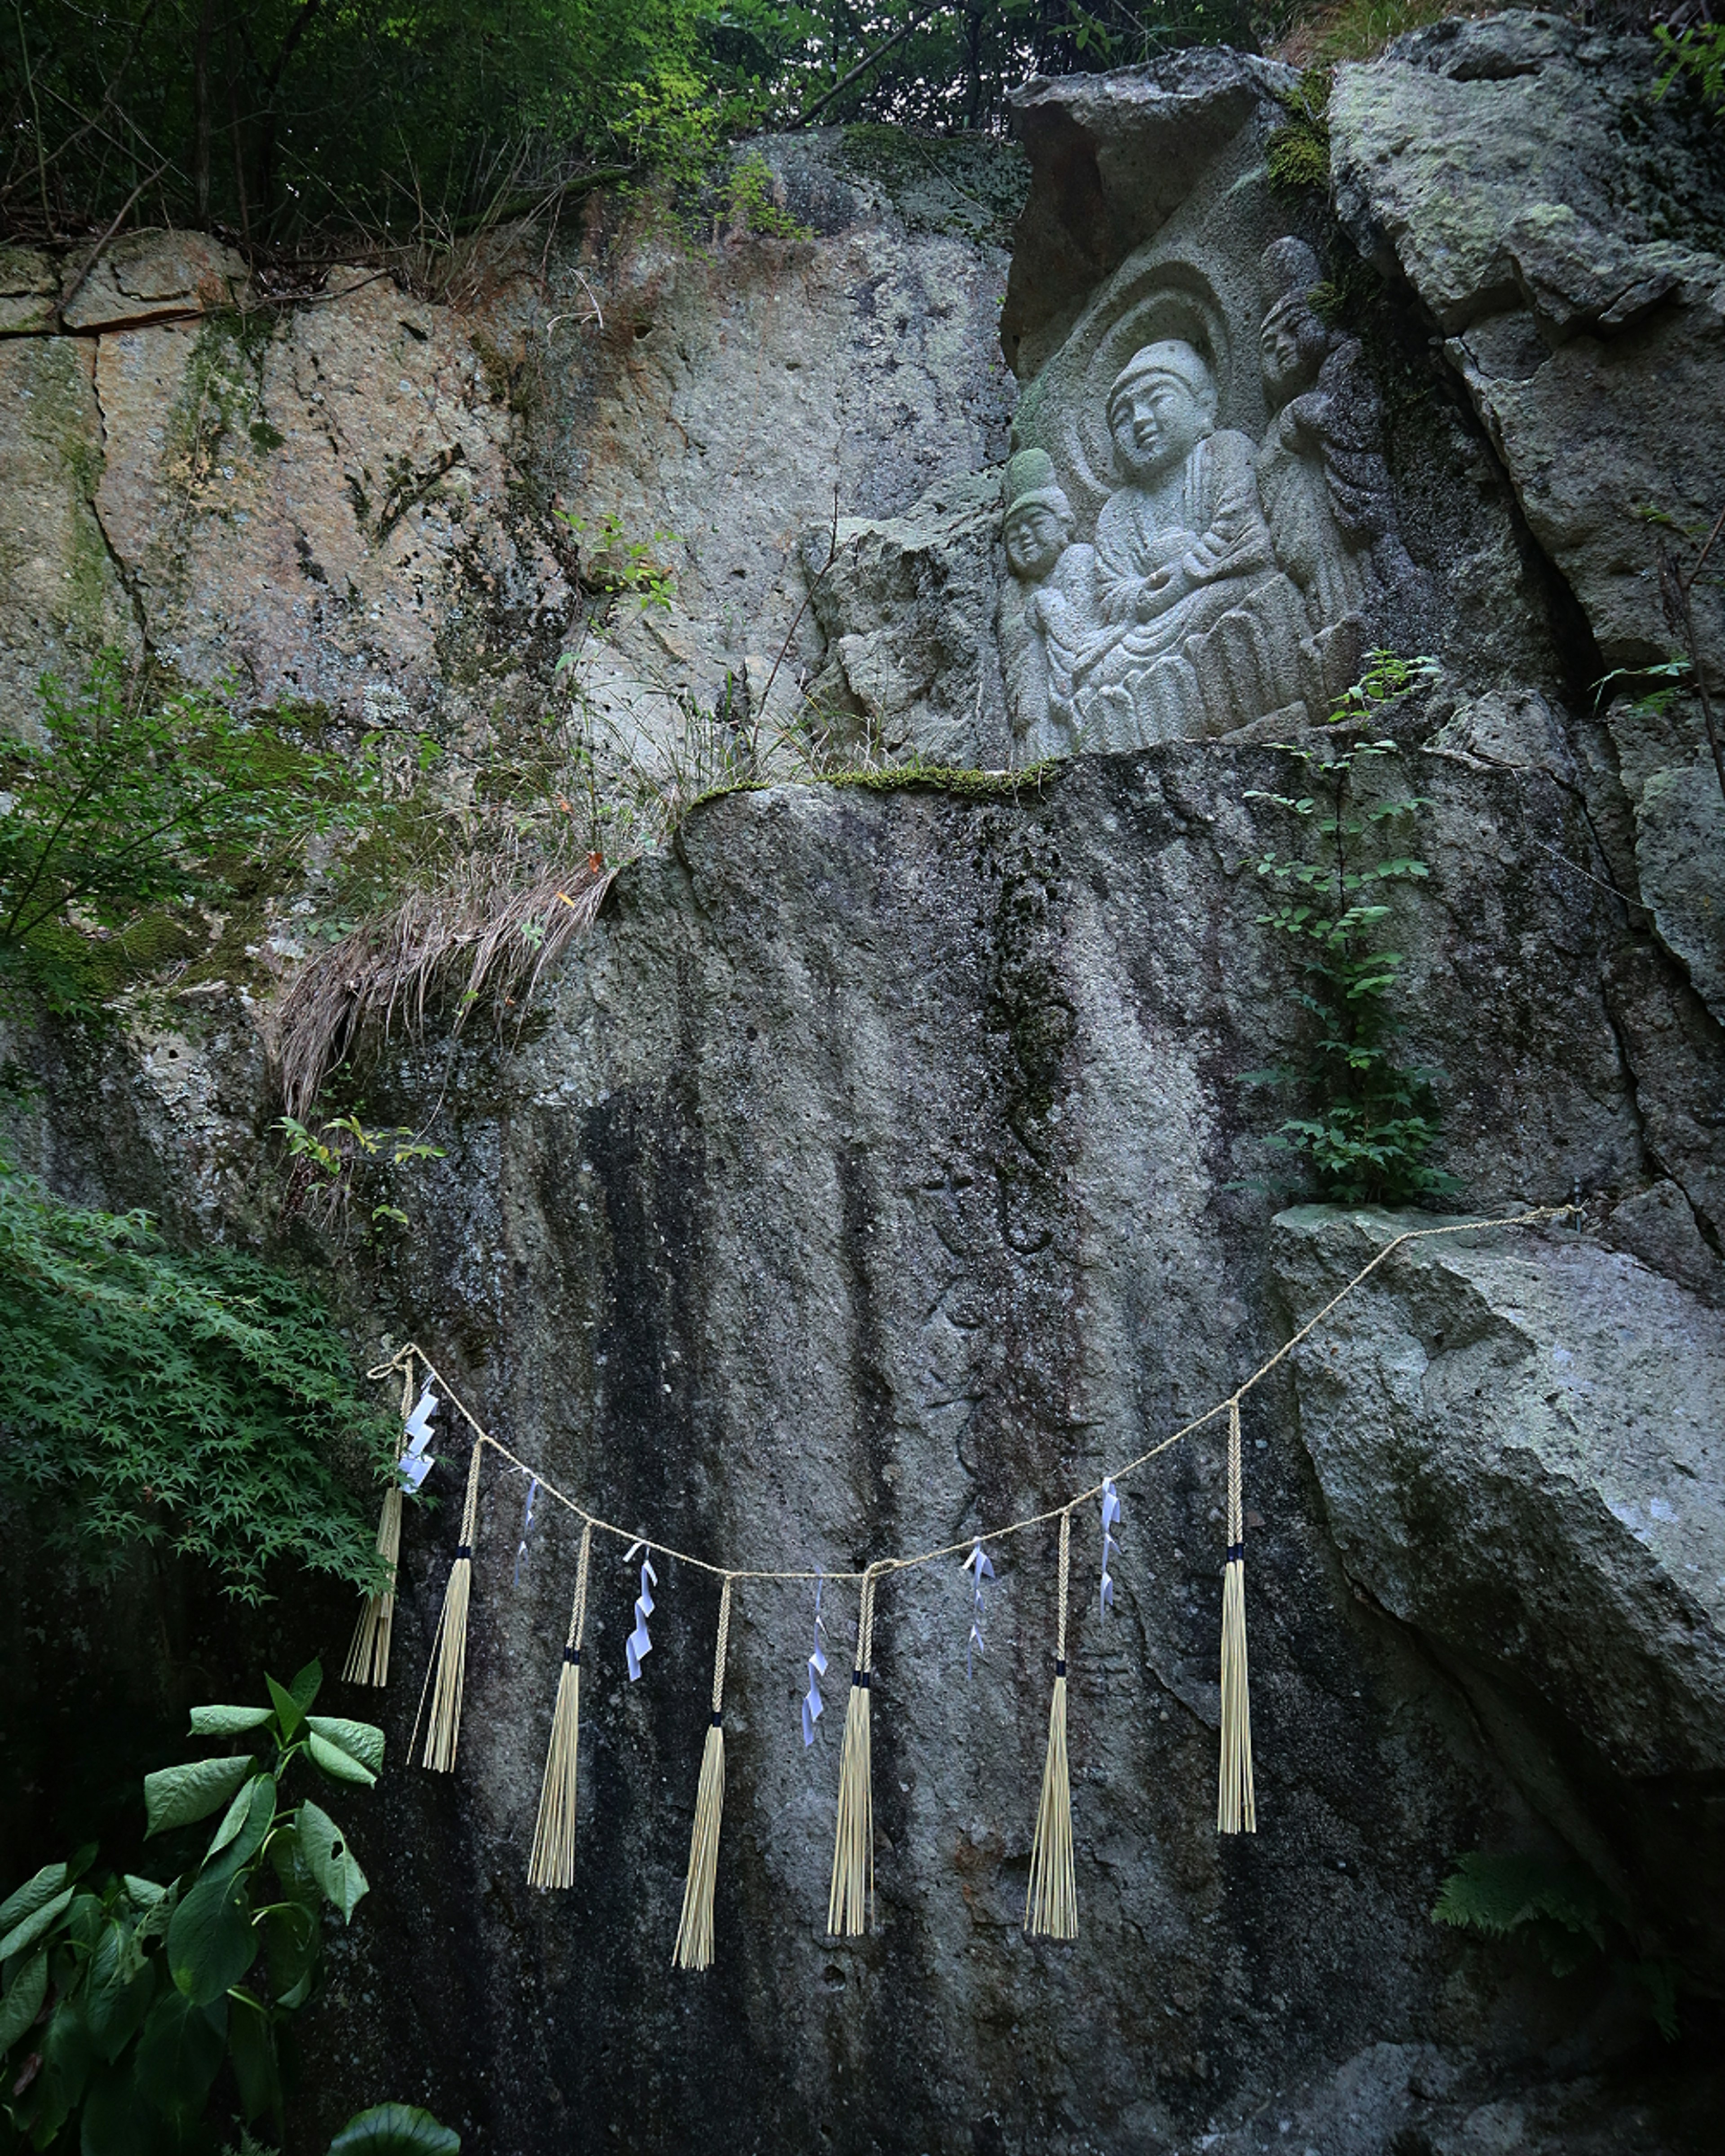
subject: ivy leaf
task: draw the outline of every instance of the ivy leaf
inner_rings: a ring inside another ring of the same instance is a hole
[[[420,2108],[388,2102],[368,2110],[352,2118],[330,2144],[329,2156],[459,2156],[460,2136]]]
[[[326,1814],[308,1799],[298,1807],[299,1849],[319,1887],[347,1922],[369,1886],[347,1846],[345,1834]]]
[[[0,1963],[20,1953],[51,1928],[72,1902],[75,1889],[68,1887],[39,1906],[0,1938]]]
[[[5,2054],[33,2025],[46,1995],[48,1955],[42,1948],[18,1969],[0,2002],[0,2055]]]
[[[338,1780],[368,1786],[373,1785],[377,1779],[375,1774],[341,1748],[316,1732],[310,1735],[308,1747],[311,1758],[322,1771]]]
[[[59,1862],[44,1866],[0,1905],[0,1934],[4,1934],[20,1921],[33,1915],[68,1885],[70,1876],[67,1864]]]
[[[386,1742],[382,1730],[375,1726],[341,1717],[308,1716],[308,1727],[318,1735],[328,1740],[368,1769],[373,1778],[382,1772]]]
[[[259,1943],[250,1920],[245,1882],[223,1871],[203,1876],[181,1902],[170,1924],[167,1938],[167,1959],[174,1984],[188,1999],[199,2007],[213,2004],[244,1974],[256,1957]]]
[[[197,2005],[176,1988],[166,1988],[148,2014],[138,2046],[136,2070],[138,2089],[153,2105],[172,2119],[194,2117],[200,2109],[220,2067],[226,2049],[227,2000],[220,1996],[208,2007]]]
[[[146,1837],[202,1820],[232,1797],[251,1773],[255,1763],[250,1754],[193,1762],[157,1771],[145,1777],[144,1789],[147,1818]]]
[[[191,1733],[221,1738],[241,1734],[269,1722],[273,1711],[269,1707],[208,1705],[191,1709]]]

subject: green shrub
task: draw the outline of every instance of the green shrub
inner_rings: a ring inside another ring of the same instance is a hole
[[[1240,1081],[1301,1095],[1309,1111],[1286,1118],[1268,1142],[1307,1161],[1319,1198],[1337,1203],[1394,1204],[1455,1191],[1459,1185],[1429,1158],[1441,1134],[1434,1090],[1439,1072],[1403,1065],[1396,1050],[1404,1026],[1395,1008],[1404,956],[1378,941],[1391,887],[1425,880],[1430,870],[1423,859],[1384,850],[1382,837],[1393,824],[1412,822],[1428,804],[1417,795],[1371,793],[1361,783],[1367,768],[1399,752],[1394,740],[1364,740],[1351,732],[1336,744],[1277,743],[1311,783],[1312,793],[1295,795],[1254,789],[1247,796],[1294,817],[1312,842],[1304,856],[1265,852],[1255,869],[1281,896],[1258,922],[1293,945],[1300,971],[1293,998],[1316,1034],[1304,1063],[1247,1072]],[[1435,663],[1374,653],[1368,673],[1332,714],[1332,722],[1366,720],[1429,675]]]
[[[397,1434],[393,1420],[355,1392],[352,1359],[320,1302],[286,1276],[245,1255],[212,1248],[189,1257],[167,1250],[141,1212],[116,1216],[75,1209],[0,1160],[0,1486],[33,1504],[51,1537],[95,1559],[140,1542],[159,1545],[212,1566],[228,1594],[249,1603],[266,1599],[269,1568],[286,1559],[368,1589],[381,1584],[370,1484],[390,1471]]]
[[[304,1767],[336,1784],[371,1787],[383,1766],[384,1736],[373,1725],[311,1713],[322,1676],[315,1661],[285,1687],[267,1678],[269,1705],[194,1708],[191,1733],[217,1744],[243,1739],[247,1750],[215,1754],[149,1774],[143,1783],[148,1835],[179,1831],[219,1812],[221,1819],[203,1856],[167,1884],[135,1875],[90,1878],[94,1849],[42,1868],[0,1906],[0,2112],[32,2149],[80,2148],[88,2156],[193,2144],[223,2065],[231,2068],[239,2112],[248,2124],[267,2115],[282,2140],[282,2025],[311,1997],[320,1971],[325,1902],[348,1922],[368,1887],[343,1830],[311,1798],[285,1804],[282,1784]]]

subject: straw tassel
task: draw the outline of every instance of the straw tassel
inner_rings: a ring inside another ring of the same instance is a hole
[[[357,1624],[343,1671],[344,1682],[382,1688],[387,1684],[399,1549],[403,1494],[398,1479],[393,1479],[383,1500],[376,1548],[388,1567],[389,1587],[367,1596]],[[413,1360],[410,1351],[403,1371],[402,1420],[404,1427],[413,1402]],[[398,1439],[397,1461],[406,1437]]]
[[[1071,1940],[1077,1932],[1066,1724],[1066,1625],[1070,1560],[1070,1515],[1061,1515],[1059,1550],[1058,1641],[1046,1758],[1034,1840],[1024,1923],[1025,1935]]]
[[[462,1704],[472,1563],[483,1440],[475,1440],[471,1454],[459,1545],[449,1577],[439,1621],[428,1735],[422,1764],[439,1773],[452,1771],[455,1762]]]
[[[721,1710],[732,1589],[732,1578],[726,1574],[721,1589],[711,1697],[711,1715],[703,1750],[685,1890],[673,1964],[683,1969],[706,1969],[713,1960],[715,1883],[725,1788],[725,1760]]]
[[[530,1885],[547,1889],[566,1889],[572,1884],[578,1794],[578,1772],[582,1648],[592,1542],[592,1523],[583,1521],[569,1628],[562,1659],[527,1876]]]
[[[843,1736],[834,1853],[829,1898],[828,1931],[830,1935],[860,1936],[871,1928],[873,1896],[870,1691],[875,1577],[872,1569],[864,1574],[859,1614],[857,1656]]]
[[[1228,1546],[1224,1568],[1221,1645],[1221,1743],[1217,1830],[1222,1833],[1255,1832],[1245,1603],[1240,1415],[1238,1396],[1229,1403],[1228,1472]]]

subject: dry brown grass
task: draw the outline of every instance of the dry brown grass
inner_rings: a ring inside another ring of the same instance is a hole
[[[386,1038],[398,1022],[415,1035],[422,1030],[428,1014],[459,985],[452,1031],[458,1034],[474,1010],[489,1001],[501,1027],[511,1010],[523,1016],[544,971],[595,918],[618,868],[587,857],[574,866],[539,865],[513,854],[473,856],[432,887],[411,891],[391,911],[362,925],[304,968],[276,1007],[271,1028],[275,1083],[285,1114],[305,1122],[330,1073],[367,1040]]]

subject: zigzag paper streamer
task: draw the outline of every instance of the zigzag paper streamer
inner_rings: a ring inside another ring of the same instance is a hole
[[[815,1610],[814,1617],[814,1651],[809,1658],[809,1687],[801,1703],[801,1722],[803,1743],[806,1749],[815,1739],[815,1725],[825,1708],[819,1681],[828,1669],[828,1661],[821,1641],[825,1627],[821,1613],[824,1579],[817,1574]]]
[[[962,1568],[973,1573],[973,1615],[967,1649],[967,1681],[973,1676],[973,1658],[978,1654],[986,1652],[984,1635],[981,1628],[984,1609],[983,1581],[995,1578],[994,1567],[983,1551],[981,1537],[977,1537]]]
[[[649,1553],[644,1555],[640,1572],[639,1594],[634,1604],[635,1625],[625,1644],[626,1660],[629,1681],[638,1681],[642,1674],[642,1659],[653,1650],[646,1620],[655,1608],[650,1588],[659,1583]]]

